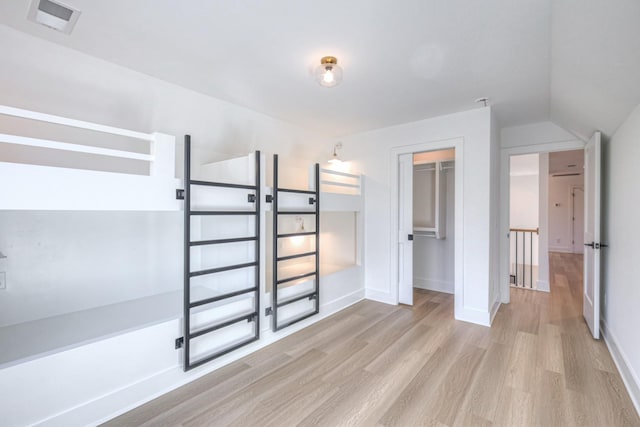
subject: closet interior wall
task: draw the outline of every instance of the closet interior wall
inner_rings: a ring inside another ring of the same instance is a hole
[[[418,153],[414,154],[413,197],[414,240],[413,245],[413,286],[418,288],[454,294],[454,213],[455,201],[454,194],[455,184],[454,163],[455,153],[453,149],[432,152]]]

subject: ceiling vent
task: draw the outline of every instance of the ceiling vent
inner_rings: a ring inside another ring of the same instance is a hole
[[[81,12],[61,3],[48,0],[33,0],[28,15],[28,19],[32,21],[66,34],[70,34],[76,23]]]

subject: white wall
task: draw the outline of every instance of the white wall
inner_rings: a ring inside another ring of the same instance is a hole
[[[414,287],[454,294],[454,287],[455,225],[454,221],[455,199],[455,176],[453,168],[442,172],[441,179],[445,179],[445,201],[446,205],[445,224],[445,239],[437,239],[430,237],[425,237],[414,233],[413,254],[413,281]],[[414,196],[414,213],[416,206],[416,197]],[[414,174],[414,195],[416,180]]]
[[[79,212],[57,211],[0,211],[0,250],[8,257],[0,262],[0,271],[6,272],[7,289],[0,291],[0,327],[13,324],[181,289],[182,277],[182,212]]]
[[[146,132],[157,131],[177,136],[179,143],[186,132],[192,134],[194,163],[205,163],[261,149],[269,158],[276,151],[284,163],[301,165],[327,160],[332,144],[321,135],[273,118],[150,77],[16,31],[0,25],[0,50],[3,56],[0,71],[0,103],[12,106]],[[157,219],[154,213],[113,213],[113,217],[104,213],[13,213],[4,212],[2,218],[2,240],[8,247],[0,247],[12,264],[0,264],[7,269],[8,291],[0,291],[0,299],[4,305],[9,292],[19,292],[18,300],[31,310],[40,309],[40,290],[18,290],[19,283],[39,284],[53,291],[49,300],[52,305],[68,296],[67,290],[78,290],[82,275],[93,304],[103,290],[102,271],[96,268],[96,254],[113,248],[109,261],[109,279],[146,278],[137,284],[144,288],[155,277],[146,275],[151,270],[165,277],[167,286],[175,286],[172,279],[182,267],[179,259],[156,271],[156,263],[165,261],[181,250],[180,231],[183,223],[179,212]],[[270,335],[255,345],[187,375],[179,368],[179,352],[173,349],[173,341],[180,333],[178,320],[167,323],[9,368],[0,370],[1,393],[12,398],[1,400],[0,411],[5,425],[26,425],[60,414],[63,425],[84,424],[179,385],[268,342]],[[356,301],[364,294],[359,273],[346,273],[322,290],[322,316]],[[103,227],[108,229],[120,225],[124,228],[107,237],[107,230],[95,230],[96,241],[82,241],[87,230]],[[68,244],[49,245],[60,237],[56,232],[65,234]],[[131,261],[156,256],[142,268]],[[182,165],[182,146],[178,143],[178,166]],[[137,245],[154,244],[134,254]],[[307,181],[305,166],[300,179],[303,186]],[[298,325],[302,327],[320,319],[316,317]],[[73,285],[60,285],[58,281],[70,281],[73,275]],[[46,244],[36,250],[29,250],[29,245]],[[16,268],[31,269],[14,276]],[[10,128],[29,131],[24,125]],[[24,282],[10,281],[23,275]],[[158,238],[149,242],[150,233]],[[129,245],[124,251],[117,244]],[[59,230],[53,229],[66,219]],[[6,148],[0,145],[0,157]],[[79,220],[78,228],[70,223]],[[108,248],[100,248],[106,241]]]
[[[640,311],[637,306],[640,301],[640,287],[638,281],[640,270],[638,243],[640,239],[640,227],[637,220],[640,207],[640,169],[638,165],[640,158],[640,106],[638,106],[605,145],[603,173],[603,221],[602,240],[610,246],[601,251],[603,259],[602,284],[602,315],[605,328],[604,334],[632,397],[635,401],[636,409],[640,411],[640,343],[637,326],[640,322]]]
[[[539,154],[527,154],[525,155],[511,156],[510,161],[510,226],[513,228],[535,228],[538,226],[539,194],[539,184],[538,180],[539,170]]]
[[[572,237],[572,200],[571,191],[573,187],[583,187],[584,183],[584,175],[576,176],[556,177],[550,176],[549,181],[548,226],[549,250],[557,252],[573,252]],[[578,215],[584,216],[583,212]]]
[[[475,110],[458,113],[354,135],[343,138],[345,159],[360,159],[356,163],[366,176],[367,195],[365,201],[366,216],[365,221],[365,278],[367,297],[393,303],[397,297],[396,281],[391,276],[390,247],[398,243],[392,240],[391,220],[392,214],[390,209],[392,197],[397,197],[397,189],[390,188],[391,180],[392,148],[462,137],[464,150],[463,183],[464,192],[463,199],[464,208],[463,217],[463,287],[461,295],[456,294],[456,318],[489,325],[490,284],[492,279],[490,253],[492,239],[491,201],[498,189],[492,188],[491,165],[498,161],[492,157],[491,121],[491,108],[482,108]]]
[[[512,156],[510,160],[511,165],[510,172],[510,228],[537,229],[539,225],[539,154],[528,154],[519,156]],[[534,233],[532,243],[533,265],[539,265],[538,251],[538,236]],[[511,233],[511,263],[515,262],[516,247],[514,233]],[[530,265],[530,245],[525,243],[525,264]],[[522,262],[522,246],[518,245],[519,264]],[[519,242],[522,242],[522,233],[518,233]],[[527,243],[529,237],[527,232]]]
[[[510,178],[510,222],[511,228],[529,228],[534,229],[538,227],[539,220],[538,216],[539,202],[539,177],[537,173],[534,175],[512,175]]]
[[[0,103],[144,132],[160,132],[176,136],[180,144],[185,133],[191,134],[196,150],[195,154],[204,163],[247,153],[260,148],[268,154],[278,151],[284,159],[321,160],[329,157],[331,145],[322,135],[221,100],[216,99],[148,76],[17,31],[0,24],[0,48],[3,53],[3,65],[0,69]],[[182,147],[178,144],[178,166],[182,165]],[[177,172],[181,176],[181,166]]]
[[[491,315],[491,320],[495,316],[502,300],[501,296],[502,290],[501,286],[500,265],[500,243],[502,236],[500,228],[501,190],[501,163],[502,161],[500,152],[501,136],[496,115],[492,113],[491,118],[490,143],[490,161],[488,165],[490,172],[490,237],[490,249],[489,253],[490,275],[490,281],[489,304]]]

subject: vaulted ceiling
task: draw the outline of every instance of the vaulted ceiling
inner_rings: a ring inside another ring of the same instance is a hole
[[[165,80],[291,122],[333,135],[347,134],[412,121],[476,107],[475,98],[489,97],[502,127],[550,120],[584,138],[596,129],[612,133],[640,99],[640,3],[636,0],[401,0],[304,1],[294,0],[179,1],[175,0],[64,0],[66,4],[83,11],[72,34],[67,36],[26,20],[30,0],[0,0],[0,22],[19,30]],[[312,71],[323,55],[335,55],[344,69],[344,83],[334,88],[323,88],[313,81]]]

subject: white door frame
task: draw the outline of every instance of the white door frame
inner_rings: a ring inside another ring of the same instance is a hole
[[[562,141],[514,147],[506,147],[501,149],[500,158],[500,223],[499,231],[500,235],[500,286],[501,302],[507,304],[510,302],[509,258],[509,246],[510,212],[510,157],[514,155],[537,154],[584,149],[586,143],[580,140],[570,140],[566,141]],[[539,232],[547,232],[545,229]]]
[[[399,300],[399,255],[398,246],[399,202],[398,198],[399,180],[398,171],[399,155],[404,154],[455,148],[455,202],[454,223],[455,233],[454,279],[455,289],[454,293],[456,318],[461,309],[463,301],[463,178],[464,169],[463,164],[463,137],[455,138],[395,147],[391,148],[390,167],[391,213],[390,278],[392,294],[392,301],[397,305]]]

